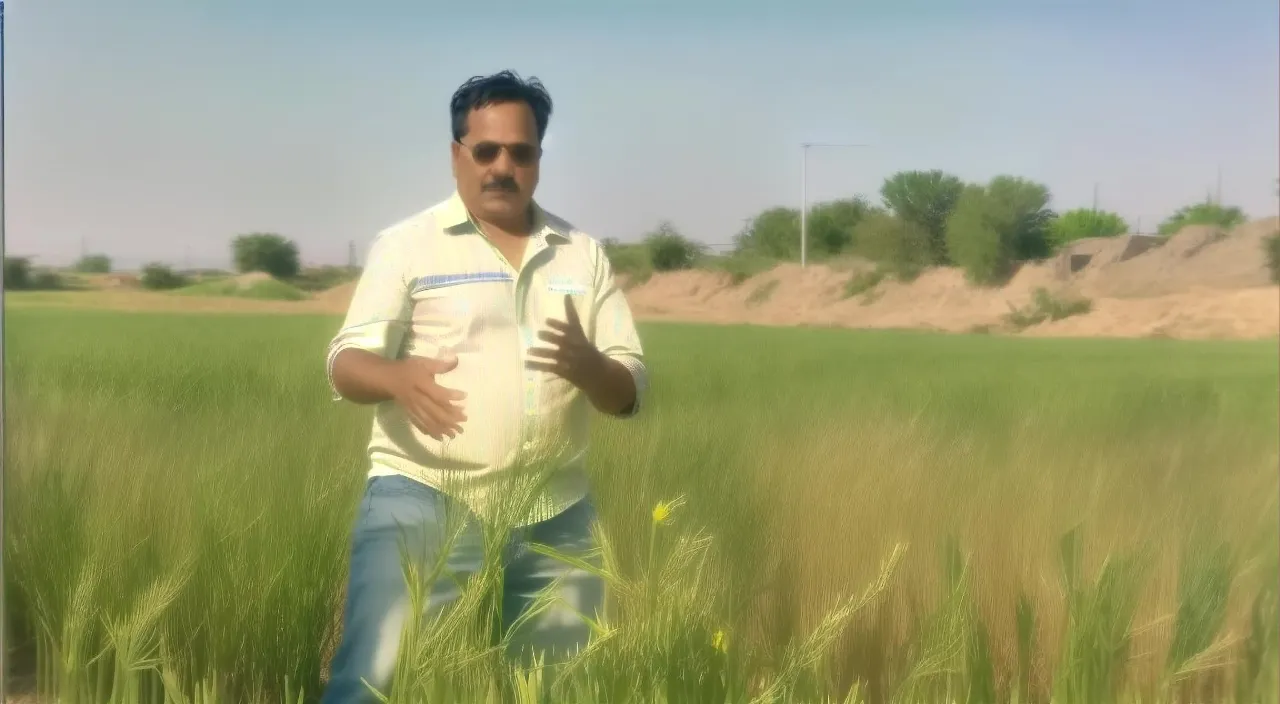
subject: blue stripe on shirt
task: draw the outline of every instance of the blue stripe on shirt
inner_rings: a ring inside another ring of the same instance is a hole
[[[510,273],[502,271],[481,272],[450,274],[438,274],[423,276],[416,278],[413,283],[412,293],[416,294],[423,291],[470,283],[499,282],[510,282],[514,280]]]

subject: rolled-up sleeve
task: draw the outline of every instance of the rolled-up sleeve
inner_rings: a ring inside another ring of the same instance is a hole
[[[636,398],[632,406],[617,416],[623,418],[633,417],[639,413],[648,388],[648,375],[641,342],[635,327],[633,316],[623,291],[617,284],[612,266],[602,247],[596,246],[595,251],[595,277],[594,284],[595,310],[593,330],[593,342],[605,355],[622,363],[631,374],[635,384]]]
[[[372,244],[363,270],[357,283],[342,327],[328,345],[326,365],[327,379],[335,401],[342,398],[334,383],[333,366],[338,354],[347,349],[356,348],[366,350],[390,358],[397,353],[411,319],[411,282],[408,275],[402,237],[392,230],[379,234]]]

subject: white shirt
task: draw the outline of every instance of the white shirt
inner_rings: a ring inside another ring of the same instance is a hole
[[[525,368],[527,349],[547,345],[536,338],[548,318],[564,320],[564,296],[569,293],[587,335],[605,355],[622,362],[634,377],[638,397],[626,416],[637,414],[647,382],[642,349],[626,299],[616,284],[611,266],[600,243],[535,204],[535,224],[520,268],[512,267],[476,227],[457,193],[448,199],[381,232],[374,241],[342,328],[327,348],[331,387],[333,359],[343,349],[360,348],[388,358],[458,356],[457,368],[438,377],[440,385],[466,392],[464,408],[467,418],[458,437],[438,441],[418,431],[395,402],[377,404],[369,448],[370,476],[400,474],[455,495],[459,480],[468,486],[460,498],[482,516],[512,488],[497,481],[514,473],[551,469],[550,480],[524,522],[545,520],[586,496],[585,460],[590,403],[581,391],[557,375]]]

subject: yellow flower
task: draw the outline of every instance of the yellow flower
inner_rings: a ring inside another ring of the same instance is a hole
[[[665,502],[659,502],[654,508],[652,513],[653,521],[660,524],[666,522],[669,518],[671,511],[670,505]]]
[[[682,497],[669,501],[659,501],[652,510],[652,519],[655,524],[664,524],[668,522],[674,510],[685,502]]]
[[[723,653],[727,653],[727,638],[723,630],[717,630],[713,636],[713,647],[717,650]]]

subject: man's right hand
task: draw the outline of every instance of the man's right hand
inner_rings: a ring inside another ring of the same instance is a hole
[[[438,441],[457,436],[466,417],[460,403],[465,397],[465,393],[440,386],[436,377],[458,367],[457,356],[446,350],[439,359],[412,356],[393,360],[363,349],[349,348],[335,356],[331,371],[333,384],[340,397],[358,404],[371,404],[394,401],[404,410],[411,423],[420,431]]]
[[[461,425],[466,419],[461,402],[467,397],[463,392],[445,387],[439,384],[436,377],[457,367],[458,361],[454,354],[442,359],[434,359],[423,357],[409,357],[396,361],[390,391],[395,402],[404,410],[412,424],[420,431],[438,441],[456,437],[461,431]]]

